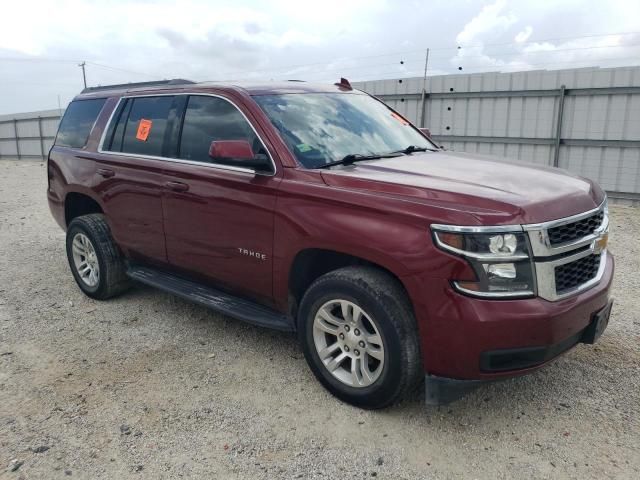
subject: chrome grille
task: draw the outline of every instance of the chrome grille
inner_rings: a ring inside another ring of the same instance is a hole
[[[560,245],[566,243],[575,241],[593,233],[602,224],[604,217],[604,211],[599,211],[593,215],[577,221],[548,229],[548,235],[549,241],[552,246]]]
[[[604,273],[606,262],[606,236],[609,229],[606,199],[596,209],[572,216],[535,224],[527,224],[522,226],[529,236],[530,245],[534,256],[538,297],[551,301],[559,300],[590,288],[597,284]]]
[[[555,267],[555,280],[556,292],[560,295],[564,294],[596,277],[600,266],[601,254],[592,254],[566,264],[559,265]]]

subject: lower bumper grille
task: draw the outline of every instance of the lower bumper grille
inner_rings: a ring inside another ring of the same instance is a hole
[[[582,284],[586,283],[596,277],[599,269],[601,258],[600,254],[593,254],[579,259],[572,262],[557,266],[555,269],[555,282],[557,294],[563,294]]]
[[[480,367],[483,372],[497,372],[530,368],[541,364],[559,355],[577,344],[581,339],[585,331],[583,330],[556,344],[546,346],[499,350],[493,351],[483,352],[480,357]]]

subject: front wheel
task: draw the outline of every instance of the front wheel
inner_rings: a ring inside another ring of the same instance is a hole
[[[386,407],[406,395],[419,381],[421,369],[417,332],[412,310],[405,292],[397,281],[387,273],[371,267],[347,267],[325,274],[314,282],[302,298],[299,314],[299,336],[307,362],[318,380],[335,396],[348,403],[364,408],[374,409]]]

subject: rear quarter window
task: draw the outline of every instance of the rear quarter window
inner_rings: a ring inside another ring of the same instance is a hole
[[[86,144],[90,133],[96,120],[107,99],[92,99],[90,100],[78,100],[71,102],[67,108],[59,127],[56,138],[55,145],[74,148],[83,148]]]

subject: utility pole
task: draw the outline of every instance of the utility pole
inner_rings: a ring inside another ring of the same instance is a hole
[[[427,73],[429,57],[429,48],[427,48],[426,52],[424,69],[423,82],[421,100],[421,111],[420,126],[424,128],[425,126],[425,113],[426,91]]]
[[[85,61],[81,61],[83,62],[77,65],[82,68],[82,72],[83,78],[84,88],[87,88],[86,74],[85,69],[86,62]]]

